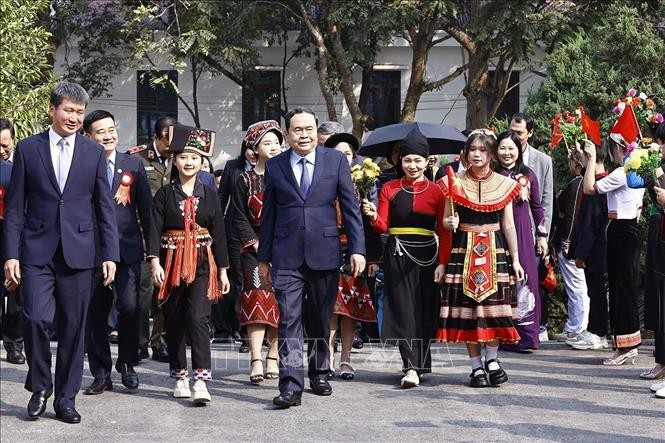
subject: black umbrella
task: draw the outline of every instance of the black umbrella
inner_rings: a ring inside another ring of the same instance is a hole
[[[447,154],[458,154],[464,146],[466,138],[459,130],[452,126],[448,125],[432,123],[426,123],[412,121],[385,126],[375,129],[368,137],[362,145],[359,151],[360,155],[372,157],[388,157],[395,142],[403,140],[410,131],[417,127],[426,138],[427,138],[430,150],[430,154],[434,155]]]

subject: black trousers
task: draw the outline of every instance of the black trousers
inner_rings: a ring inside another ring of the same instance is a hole
[[[174,288],[166,301],[162,306],[165,320],[167,345],[169,350],[171,375],[177,378],[185,376],[188,367],[186,356],[186,345],[188,340],[191,348],[192,367],[194,371],[194,377],[207,380],[211,379],[211,359],[210,342],[208,326],[210,321],[211,303],[207,296],[208,280],[207,263],[205,263],[206,272],[198,271],[194,281],[189,285],[184,285]],[[201,262],[198,267],[202,267]]]
[[[330,332],[330,323],[337,296],[339,277],[339,269],[327,270],[313,270],[304,264],[301,268],[294,270],[273,269],[273,283],[280,312],[278,331],[279,353],[279,370],[280,374],[279,389],[282,393],[289,391],[303,392],[304,386],[303,347],[303,326],[306,330],[308,337],[308,375],[310,379],[325,376],[329,370],[329,350],[328,343]]]
[[[430,347],[435,334],[440,306],[440,294],[434,280],[434,273],[437,263],[424,267],[415,263],[405,254],[401,256],[394,254],[394,240],[392,236],[388,243],[384,257],[385,272],[384,303],[384,311],[381,331],[382,339],[388,343],[397,343],[402,359],[404,371],[415,370],[420,374],[431,372],[431,358]],[[422,248],[421,254],[426,258],[436,254],[436,244],[428,248]]]
[[[215,337],[219,337],[223,338],[228,337],[235,331],[239,330],[239,324],[237,307],[238,297],[243,287],[243,279],[239,245],[235,244],[230,244],[228,248],[229,258],[229,263],[228,276],[231,286],[229,293],[212,306],[212,323]]]
[[[139,263],[133,264],[117,263],[115,282],[110,286],[103,286],[103,276],[100,269],[96,270],[93,280],[93,294],[89,308],[86,332],[86,338],[88,353],[88,359],[92,375],[96,378],[106,378],[110,377],[112,362],[107,327],[107,320],[115,297],[115,307],[118,312],[116,328],[118,332],[118,364],[126,363],[132,366],[138,364],[138,298],[140,283],[141,267]]]
[[[7,351],[17,351],[21,352],[23,349],[23,325],[22,302],[22,289],[20,285],[15,291],[7,291],[4,287],[4,276],[0,276],[0,281],[0,316],[0,320],[3,344]]]
[[[588,331],[601,337],[605,337],[608,332],[608,301],[605,280],[605,273],[599,273],[591,272],[585,269],[585,278],[590,302],[589,319],[587,329]]]
[[[139,287],[138,304],[138,345],[139,349],[147,349],[150,342],[150,314],[154,290],[154,286],[151,279],[151,273],[147,262],[144,261],[140,263],[141,271]]]
[[[26,358],[29,368],[25,384],[26,390],[34,392],[46,389],[52,385],[50,341],[48,331],[55,319],[58,330],[57,359],[55,373],[55,392],[54,409],[59,410],[75,406],[75,398],[81,386],[84,357],[84,343],[86,319],[91,293],[93,269],[72,269],[66,263],[63,256],[61,246],[58,246],[52,260],[44,266],[22,264],[24,332]]]
[[[635,219],[627,220],[610,220],[607,232],[608,242],[607,246],[608,278],[611,329],[614,337],[615,347],[622,349],[631,349],[640,345],[640,327],[639,308],[640,298],[639,283],[640,279],[639,268],[641,237],[639,225]]]

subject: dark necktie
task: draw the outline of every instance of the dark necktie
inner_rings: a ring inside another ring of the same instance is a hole
[[[307,164],[307,159],[304,157],[302,157],[299,162],[302,168],[300,182],[300,188],[302,195],[306,197],[311,184],[311,178],[308,170],[306,166]]]

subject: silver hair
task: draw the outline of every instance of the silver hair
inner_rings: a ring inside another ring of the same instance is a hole
[[[331,134],[331,135],[339,133],[344,133],[345,131],[344,127],[340,123],[333,121],[325,121],[320,124],[318,128],[318,133],[325,134]]]
[[[89,102],[89,95],[83,87],[76,83],[63,81],[57,83],[51,91],[50,100],[50,104],[56,107],[60,105],[64,98],[76,103],[81,103],[87,106]]]

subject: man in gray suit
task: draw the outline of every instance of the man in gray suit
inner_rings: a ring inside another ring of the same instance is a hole
[[[551,157],[540,151],[528,144],[529,138],[533,135],[534,129],[534,123],[531,117],[523,113],[517,113],[512,116],[509,129],[517,134],[522,142],[524,163],[532,170],[537,177],[540,186],[541,194],[541,202],[544,212],[544,227],[546,232],[550,232],[553,210],[554,195],[553,168]],[[540,341],[548,341],[546,323],[547,325],[547,304],[543,299],[542,308]],[[542,250],[538,245],[536,252],[541,258],[547,255],[547,250]],[[541,296],[544,296],[544,292],[541,288]]]

